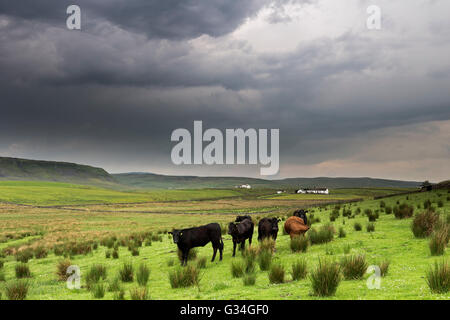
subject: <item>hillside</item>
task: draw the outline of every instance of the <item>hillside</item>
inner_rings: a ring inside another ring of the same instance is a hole
[[[64,162],[20,159],[16,158],[0,157],[0,180],[17,180],[40,181],[50,181],[71,183],[106,186],[111,187],[118,185],[114,178],[107,172],[103,169],[90,166]]]
[[[420,182],[414,182],[393,180],[366,178],[293,178],[278,180],[267,180],[254,178],[236,177],[208,177],[186,176],[171,176],[148,173],[125,173],[121,174],[113,174],[114,178],[122,184],[138,188],[144,188],[148,189],[155,188],[186,188],[190,189],[197,188],[228,188],[243,184],[249,184],[255,188],[272,188],[276,189],[304,187],[352,188],[414,188],[419,186]]]

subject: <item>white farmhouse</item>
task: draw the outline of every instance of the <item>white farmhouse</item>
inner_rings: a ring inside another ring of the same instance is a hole
[[[327,188],[303,188],[301,189],[296,190],[297,195],[298,194],[329,194],[329,189]]]

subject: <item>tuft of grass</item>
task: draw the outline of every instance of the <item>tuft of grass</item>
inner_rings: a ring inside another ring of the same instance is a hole
[[[97,299],[101,299],[104,297],[105,293],[105,285],[102,283],[98,283],[94,285],[93,285],[92,289],[92,293],[93,297]]]
[[[117,292],[122,290],[121,281],[120,283],[120,278],[116,277],[109,283],[108,287],[108,291],[111,292]]]
[[[37,259],[41,259],[46,258],[48,254],[48,250],[45,248],[41,246],[39,246],[35,248],[34,253],[34,257]]]
[[[262,250],[259,254],[258,258],[258,262],[260,269],[260,270],[265,271],[269,270],[272,262],[272,252],[267,250]]]
[[[179,267],[169,272],[169,281],[172,288],[188,287],[196,285],[197,286],[199,285],[200,277],[200,269],[193,265],[189,264],[185,268]]]
[[[31,272],[27,264],[25,263],[18,263],[15,267],[15,274],[17,279],[28,278],[32,277],[31,276]]]
[[[198,253],[197,249],[191,249],[188,254],[188,261],[196,260]],[[177,252],[180,263],[182,260],[182,251],[178,249]]]
[[[352,255],[343,257],[340,263],[341,269],[345,279],[348,280],[361,279],[366,272],[368,265],[366,259],[364,255]]]
[[[362,226],[359,222],[355,222],[354,226],[354,230],[356,231],[360,231],[362,230]]]
[[[120,290],[119,291],[114,293],[113,298],[115,300],[125,300],[125,291],[122,289]]]
[[[393,210],[394,214],[394,216],[398,219],[403,219],[408,218],[413,216],[414,211],[414,207],[407,204],[408,203],[403,203],[398,206],[395,206]]]
[[[316,269],[311,273],[310,278],[314,295],[323,297],[336,295],[335,294],[341,280],[340,268],[338,263],[326,261],[323,261],[319,259],[319,263]]]
[[[234,278],[238,278],[243,276],[245,272],[245,262],[242,260],[233,260],[231,263],[231,273]]]
[[[131,300],[148,300],[148,289],[145,287],[138,287],[130,289],[130,294]]]
[[[411,227],[413,233],[416,238],[424,238],[430,236],[439,220],[439,215],[431,210],[427,210],[419,214],[416,214],[412,222]]]
[[[100,280],[101,279],[105,280],[107,277],[107,273],[106,268],[104,265],[100,264],[95,264],[90,267],[90,268],[85,278],[86,278],[86,284],[89,289],[91,289],[95,283],[96,285]]]
[[[10,282],[5,285],[5,293],[9,300],[25,300],[26,296],[27,296],[30,285],[28,281],[21,280],[17,280],[17,281]]]
[[[390,261],[386,260],[379,262],[378,265],[380,269],[381,276],[384,277],[387,275],[390,264]]]
[[[323,226],[318,231],[314,228],[309,231],[309,239],[312,245],[313,244],[320,244],[329,242],[333,240],[335,232],[333,225],[329,224],[327,224]]]
[[[207,260],[207,258],[205,257],[201,257],[197,259],[197,266],[199,269],[203,269],[206,268]]]
[[[66,259],[58,261],[56,273],[60,281],[65,281],[69,278],[70,274],[67,274],[67,272],[68,268],[72,265],[71,261],[69,259]]]
[[[291,274],[294,281],[298,280],[303,279],[306,277],[307,273],[307,263],[305,259],[303,259],[295,262],[292,266]]]
[[[301,236],[296,236],[291,239],[290,243],[290,247],[292,252],[306,252],[309,246],[309,241],[308,237],[304,235],[299,235]]]
[[[444,294],[450,291],[450,267],[447,261],[443,261],[439,263],[436,261],[434,266],[427,271],[426,276],[426,280],[431,292],[435,293]]]
[[[273,252],[275,248],[275,241],[271,238],[264,238],[261,242],[259,246],[260,248],[260,250],[264,250],[268,251]],[[284,228],[283,229],[284,231]]]
[[[279,263],[274,263],[271,267],[268,276],[269,278],[269,282],[273,284],[279,284],[284,282],[285,276],[285,271],[284,266]]]
[[[26,263],[31,259],[33,258],[34,254],[31,248],[26,249],[22,250],[21,250],[16,253],[15,257],[18,262]]]
[[[131,262],[125,262],[122,266],[119,271],[119,276],[122,282],[133,282],[134,278],[134,270],[133,266]]]
[[[119,258],[119,254],[118,249],[114,249],[114,251],[112,253],[112,257],[113,259],[117,259]]]
[[[136,277],[137,281],[140,286],[146,286],[149,279],[150,274],[150,270],[147,265],[146,266],[143,262],[142,264],[140,264],[136,272]]]
[[[374,232],[375,230],[375,224],[371,222],[367,224],[366,228],[367,232]]]
[[[256,281],[256,277],[255,273],[248,273],[250,274],[246,274],[243,278],[243,282],[244,286],[251,286],[255,285]]]
[[[429,247],[431,255],[434,256],[443,255],[449,239],[447,238],[449,237],[448,232],[448,227],[442,227],[432,233],[431,238],[429,243]]]
[[[343,227],[340,227],[338,233],[338,237],[340,238],[344,238],[346,237],[346,233]]]

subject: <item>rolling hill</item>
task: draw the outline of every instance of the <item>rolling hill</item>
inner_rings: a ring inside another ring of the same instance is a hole
[[[113,177],[103,169],[90,166],[64,162],[20,159],[16,158],[0,157],[0,180],[39,181],[48,181],[61,182],[109,187],[116,187],[119,185]]]
[[[129,173],[111,174],[103,169],[86,165],[64,162],[20,159],[18,158],[0,157],[0,181],[45,181],[98,186],[115,189],[191,189],[214,188],[231,188],[243,184],[249,184],[254,188],[289,189],[301,187],[353,188],[414,188],[419,186],[420,182],[367,178],[330,178],[326,177],[310,178],[292,178],[276,180],[270,180],[242,177],[209,177],[187,176],[174,176],[149,173]]]
[[[190,189],[201,188],[231,188],[243,184],[249,184],[254,188],[265,188],[282,189],[302,187],[352,188],[414,188],[419,186],[420,182],[381,179],[367,178],[329,178],[325,177],[311,178],[292,178],[277,180],[269,180],[253,178],[237,177],[208,177],[186,176],[172,176],[147,173],[124,173],[120,174],[113,174],[113,177],[122,184],[138,188],[147,188],[145,189],[160,188],[186,188]]]

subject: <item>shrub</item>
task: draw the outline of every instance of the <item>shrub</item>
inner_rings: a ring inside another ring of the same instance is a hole
[[[243,278],[243,284],[246,286],[250,286],[255,285],[256,281],[256,275],[253,273],[249,273],[251,274],[246,274]]]
[[[403,219],[408,218],[413,216],[414,211],[414,207],[409,205],[405,203],[402,204],[398,206],[395,206],[393,210],[394,214],[397,219]]]
[[[341,227],[339,228],[338,237],[340,238],[344,238],[346,237],[346,233],[343,227]]]
[[[57,269],[56,273],[58,277],[58,279],[62,281],[66,281],[69,278],[70,274],[67,274],[67,272],[68,268],[72,265],[71,261],[68,259],[63,259],[65,260],[60,260],[57,265]]]
[[[349,256],[343,257],[340,263],[341,269],[346,280],[359,279],[363,277],[366,272],[368,266],[364,255],[353,255]]]
[[[138,268],[137,272],[136,273],[136,277],[137,281],[140,286],[146,286],[150,275],[150,270],[146,265],[142,263]]]
[[[439,255],[443,255],[448,242],[448,227],[443,227],[438,230],[434,231],[431,236],[431,238],[429,244],[431,255],[435,256]]]
[[[148,290],[146,287],[142,288],[137,287],[137,288],[130,289],[130,294],[131,300],[148,300]]]
[[[267,250],[262,250],[258,256],[258,262],[259,266],[262,271],[266,271],[269,270],[270,267],[272,262],[272,252]]]
[[[362,229],[362,225],[358,222],[357,221],[354,225],[354,230],[357,231],[361,231]]]
[[[374,232],[375,230],[375,224],[373,223],[368,223],[366,227],[367,232]]]
[[[319,231],[315,230],[314,228],[309,231],[309,237],[311,244],[317,244],[326,243],[332,241],[334,237],[335,230],[333,226],[334,225],[329,224],[321,227]]]
[[[103,298],[105,294],[105,287],[103,283],[100,283],[93,285],[92,292],[92,294],[94,298],[99,299]]]
[[[15,266],[15,274],[17,279],[26,278],[27,278],[31,277],[31,273],[29,268],[27,264],[25,263],[20,263]]]
[[[134,274],[133,270],[134,270],[133,266],[131,262],[128,262],[124,263],[119,271],[119,276],[122,282],[133,282],[134,278]]]
[[[195,266],[189,264],[183,268],[179,267],[169,272],[169,280],[172,288],[187,287],[191,286],[196,285],[198,286],[200,279],[200,270]]]
[[[291,239],[290,243],[290,247],[292,252],[306,252],[309,246],[309,238],[304,235],[299,235],[301,236],[296,236]]]
[[[325,261],[319,260],[319,264],[317,268],[311,273],[310,278],[314,295],[319,296],[331,296],[335,294],[338,286],[341,280],[339,263]]]
[[[392,207],[388,206],[386,207],[385,208],[385,213],[387,214],[391,214],[392,212]]]
[[[6,284],[5,287],[5,293],[9,300],[24,300],[26,297],[29,289],[29,285],[28,281],[19,280],[17,281],[11,282]]]
[[[439,221],[439,215],[434,212],[430,210],[425,211],[419,214],[416,214],[411,225],[412,232],[416,238],[424,238],[429,236],[433,231],[435,226]]]
[[[270,283],[275,284],[283,283],[284,281],[285,275],[285,271],[284,266],[278,263],[276,263],[271,266],[269,274],[269,279]]]
[[[298,280],[303,279],[306,277],[307,273],[307,263],[305,259],[301,259],[303,260],[299,260],[292,265],[292,270],[291,272],[292,278],[294,281]]]
[[[439,263],[435,262],[434,268],[429,269],[426,275],[426,280],[431,292],[443,294],[447,293],[450,289],[450,267],[447,261],[443,261]]]

